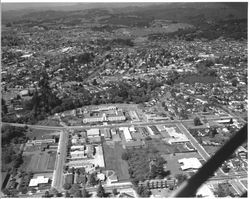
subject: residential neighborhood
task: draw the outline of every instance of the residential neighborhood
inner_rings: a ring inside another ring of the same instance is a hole
[[[48,8],[48,3],[32,4],[27,3],[24,10],[23,3],[3,3],[2,28],[1,112],[2,153],[1,160],[1,197],[17,197],[21,198],[38,197],[94,198],[99,197],[124,198],[153,197],[157,198],[174,197],[247,197],[248,183],[248,150],[247,133],[248,109],[248,95],[247,2],[185,2],[171,3],[164,2],[132,3],[72,3],[66,4],[52,2]],[[219,156],[229,143],[234,150]],[[191,182],[203,180],[190,188]],[[217,168],[208,167],[212,160]],[[200,178],[203,172],[209,176]],[[244,138],[238,140],[239,135]]]

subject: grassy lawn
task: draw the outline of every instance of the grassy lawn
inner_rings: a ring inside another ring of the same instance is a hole
[[[151,139],[153,140],[148,140],[146,143],[148,147],[156,149],[160,154],[169,154],[174,153],[175,147],[175,146],[169,144],[159,139]]]
[[[221,147],[219,146],[203,146],[203,147],[210,156],[211,154],[211,156],[215,154],[215,152]]]
[[[40,153],[29,155],[24,156],[24,163],[22,167],[24,170],[25,168],[27,172],[30,171],[40,171],[38,172],[46,171],[49,163],[50,161],[50,154],[49,154],[46,152],[42,153],[41,151]],[[53,161],[52,159],[50,165],[52,165]]]
[[[24,155],[23,158],[23,164],[21,166],[21,170],[24,170],[28,172],[28,171],[32,171],[29,169],[30,162],[31,164],[32,156],[34,155]]]
[[[128,166],[127,162],[121,159],[121,156],[124,151],[125,151],[122,147],[120,143],[115,143],[115,145],[113,146],[109,146],[105,141],[103,145],[104,154],[106,169],[109,170],[114,170],[117,176],[118,176],[118,180],[121,181],[129,180]]]
[[[51,152],[47,166],[48,171],[49,170],[53,170],[55,165],[56,156],[56,152]]]
[[[47,169],[47,166],[50,156],[48,153],[42,153],[38,156],[40,156],[39,159],[37,167],[39,171],[43,171]]]
[[[46,120],[39,121],[38,120],[37,125],[52,126],[60,126],[59,122],[56,120],[48,119],[44,119]]]
[[[32,138],[36,137],[36,139],[42,139],[42,136],[47,135],[54,134],[52,135],[56,134],[54,135],[58,134],[58,135],[60,134],[55,132],[58,132],[54,130],[50,130],[36,129],[29,129],[31,130],[27,132],[26,135],[28,137],[31,139],[34,139]]]

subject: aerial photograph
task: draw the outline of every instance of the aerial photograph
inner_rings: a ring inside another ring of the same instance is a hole
[[[204,197],[208,198],[231,197],[247,197],[248,181],[248,149],[247,132],[248,110],[248,2],[181,2],[168,1],[164,2],[9,2],[1,3],[1,179],[1,198],[131,198]]]

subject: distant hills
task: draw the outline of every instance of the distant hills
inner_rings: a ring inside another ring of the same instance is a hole
[[[130,6],[143,7],[145,6],[158,4],[160,3],[114,3],[110,2],[104,3],[74,3],[66,2],[56,3],[50,2],[52,3],[2,3],[2,11],[9,11],[26,10],[41,11],[48,10],[67,11],[80,10],[91,9],[95,9],[106,8],[106,9],[130,7]]]
[[[89,15],[93,17],[94,13],[99,17],[102,15],[111,19],[107,22],[113,23],[117,18],[122,17],[124,21],[128,15],[134,16],[141,19],[151,21],[155,19],[160,19],[175,20],[179,22],[183,22],[195,25],[200,25],[205,22],[207,23],[224,20],[241,19],[247,19],[247,2],[231,2],[227,3],[223,2],[202,2],[172,3],[166,2],[168,3],[2,3],[2,23],[5,24],[9,22],[24,20],[43,20],[67,18],[74,20],[83,18]],[[106,10],[103,12],[94,12],[94,10]]]

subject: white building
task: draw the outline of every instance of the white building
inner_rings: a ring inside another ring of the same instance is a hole
[[[49,178],[45,178],[44,176],[37,176],[37,178],[35,178],[31,179],[29,183],[29,187],[35,187],[39,185],[40,184],[45,184],[49,183]]]
[[[122,131],[123,131],[124,135],[126,141],[131,141],[132,139],[132,137],[129,131],[128,127],[122,127],[118,128]]]
[[[103,120],[103,117],[87,117],[89,118],[84,118],[83,121],[83,123],[87,123],[98,122],[103,122],[104,118]]]
[[[85,157],[86,155],[85,156],[85,151],[72,151],[74,152],[70,152],[70,154],[72,158],[81,157]]]
[[[201,186],[198,190],[196,194],[196,196],[198,196],[210,198],[215,198],[215,196],[213,192],[208,185],[205,184]]]
[[[87,130],[87,136],[90,137],[96,137],[100,136],[100,132],[99,129],[91,129]]]
[[[176,131],[174,127],[170,127],[170,128],[165,127],[165,128],[167,132],[170,136],[171,138],[167,141],[171,144],[174,143],[178,143],[189,142],[189,139],[182,133],[180,133],[176,132]]]
[[[202,165],[198,159],[196,158],[182,158],[184,159],[180,159],[177,161],[181,164],[183,164],[181,167],[182,170],[185,171],[183,170],[194,169],[200,169],[198,168],[202,167]]]
[[[84,145],[73,145],[75,146],[71,146],[71,150],[82,150],[83,151],[85,147]]]
[[[148,126],[147,127],[148,132],[149,130],[150,135],[155,135],[151,128]]]

